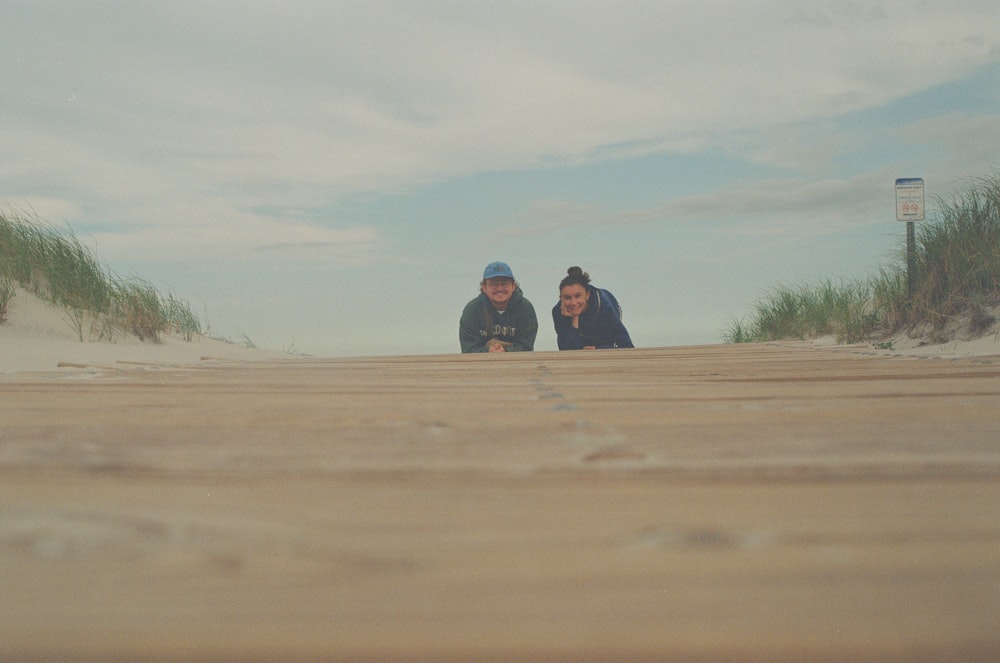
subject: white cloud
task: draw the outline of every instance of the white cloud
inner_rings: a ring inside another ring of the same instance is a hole
[[[995,168],[1000,164],[1000,156],[997,149],[1000,144],[1000,113],[980,115],[962,112],[949,112],[902,127],[897,132],[899,139],[905,143],[925,146],[941,154],[935,165],[934,170],[926,175],[941,179],[954,177],[956,173],[964,174],[973,173],[985,175],[984,166]]]
[[[843,179],[799,180],[788,179],[758,180],[748,185],[719,189],[708,193],[679,196],[656,206],[606,212],[594,206],[554,200],[537,201],[526,213],[527,223],[506,231],[504,237],[521,238],[555,233],[569,228],[606,227],[611,231],[617,227],[640,224],[700,224],[708,222],[724,224],[727,233],[742,235],[770,235],[792,231],[802,234],[826,234],[842,232],[853,227],[881,224],[894,218],[893,182],[900,174],[879,170]]]
[[[155,224],[124,231],[96,232],[81,240],[91,242],[103,257],[112,261],[134,260],[139,255],[145,263],[192,263],[218,269],[227,264],[230,268],[241,269],[253,266],[274,268],[283,264],[294,269],[320,265],[330,269],[363,265],[381,261],[382,240],[376,229],[366,226],[328,228],[293,220],[243,214],[231,214],[225,218],[197,217],[182,222]]]
[[[53,225],[60,223],[79,214],[80,209],[78,204],[73,201],[50,197],[40,196],[26,196],[17,198],[16,202],[0,199],[0,212],[7,216],[35,222],[47,223]]]
[[[564,3],[486,4],[336,3],[328,6],[294,2],[284,5],[250,4],[235,18],[227,5],[125,5],[122,18],[84,11],[61,22],[51,16],[48,58],[17,36],[7,47],[25,51],[17,65],[21,80],[37,77],[31,115],[8,113],[6,118],[19,134],[32,127],[59,137],[66,155],[50,154],[52,175],[67,177],[100,154],[125,168],[110,179],[128,186],[155,186],[155,177],[138,182],[127,174],[146,165],[184,181],[251,185],[268,181],[293,182],[305,206],[330,189],[343,192],[405,186],[477,170],[531,166],[543,155],[600,155],[595,148],[632,141],[674,141],[702,131],[779,124],[869,107],[947,79],[990,60],[999,41],[986,18],[999,12],[993,3],[934,3],[915,9],[911,3],[629,3]],[[19,158],[30,160],[38,141],[14,146]]]

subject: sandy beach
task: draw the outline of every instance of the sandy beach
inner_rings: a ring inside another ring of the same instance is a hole
[[[133,337],[119,337],[113,342],[81,341],[64,310],[19,289],[11,304],[7,321],[0,325],[0,377],[16,373],[35,372],[74,374],[90,374],[141,367],[151,370],[226,361],[250,361],[293,360],[297,357],[278,350],[253,348],[237,343],[199,335],[189,341],[174,335],[164,335],[159,342],[143,342]],[[806,342],[818,348],[840,348],[849,351],[895,357],[913,357],[951,359],[1000,355],[1000,323],[990,332],[972,340],[961,338],[943,343],[931,343],[901,334],[880,344],[861,344],[853,346],[839,346],[831,336]]]
[[[4,590],[0,659],[23,661],[675,661],[991,661],[1000,659],[1000,444],[1000,355],[993,346],[892,349],[800,342],[581,352],[322,359],[264,353],[216,341],[100,344],[75,341],[38,310],[19,309],[0,330],[0,582]]]
[[[290,358],[286,353],[249,348],[239,344],[198,335],[190,342],[176,335],[164,335],[159,342],[143,342],[131,336],[117,338],[112,342],[93,341],[87,328],[82,342],[64,309],[42,300],[18,287],[16,296],[11,300],[7,320],[0,325],[0,376],[29,372],[88,373],[121,370],[131,367],[166,368],[220,360]]]

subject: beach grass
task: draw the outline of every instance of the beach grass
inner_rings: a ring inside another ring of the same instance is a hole
[[[0,324],[6,321],[10,301],[13,299],[15,292],[14,284],[6,276],[0,276]]]
[[[968,317],[970,331],[987,330],[995,320],[991,311],[1000,304],[1000,174],[971,180],[967,189],[949,199],[935,198],[937,209],[930,220],[917,224],[912,262],[904,239],[892,262],[873,276],[835,281],[829,279],[803,285],[773,287],[753,305],[747,317],[732,319],[722,334],[722,341],[732,343],[814,338],[831,335],[843,343],[853,343],[918,329],[924,330],[932,339],[943,340],[945,326],[960,316]]]
[[[17,286],[62,308],[65,320],[80,340],[111,340],[127,334],[145,341],[158,342],[164,333],[178,333],[188,340],[201,333],[201,323],[186,301],[169,292],[165,293],[146,280],[136,277],[122,278],[108,268],[91,249],[82,243],[69,228],[59,229],[36,218],[0,210],[0,323],[5,319],[10,301],[15,297]]]

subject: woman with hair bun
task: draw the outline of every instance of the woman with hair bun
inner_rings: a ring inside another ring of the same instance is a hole
[[[552,312],[559,350],[618,348],[630,348],[634,346],[627,330],[623,324],[621,308],[613,293],[590,285],[590,276],[578,266],[569,268],[559,287],[560,297]]]

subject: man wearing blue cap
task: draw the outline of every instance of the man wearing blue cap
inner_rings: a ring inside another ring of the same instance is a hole
[[[466,305],[461,316],[459,333],[462,353],[532,351],[538,328],[537,318],[532,304],[524,295],[509,266],[503,262],[492,262],[485,268],[480,288],[480,294]]]

